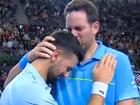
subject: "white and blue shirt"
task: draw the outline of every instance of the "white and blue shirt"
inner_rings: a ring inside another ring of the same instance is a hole
[[[51,89],[52,88],[48,86],[43,79],[31,64],[28,63],[23,71],[9,83],[3,92],[3,93],[0,100],[0,105],[57,105],[56,101],[54,99],[50,93]]]

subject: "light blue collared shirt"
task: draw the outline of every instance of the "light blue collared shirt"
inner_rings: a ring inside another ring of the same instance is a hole
[[[48,86],[43,79],[31,64],[28,63],[23,71],[9,83],[3,92],[3,93],[0,100],[0,105],[57,105],[56,101],[54,99],[50,93],[51,89],[52,88]]]
[[[92,58],[84,62],[80,63],[72,70],[70,74],[71,74],[69,78],[61,78],[57,81],[56,86],[57,91],[56,94],[56,99],[59,105],[87,105],[90,99],[91,95],[92,87],[94,79],[93,78],[93,74],[92,76],[93,69],[96,63],[100,62],[100,61],[106,53],[111,53],[115,55],[116,55],[117,63],[114,77],[109,85],[109,86],[105,100],[105,101],[104,105],[116,105],[117,102],[130,99],[139,97],[139,95],[137,87],[131,67],[128,57],[125,54],[110,48],[103,45],[102,42],[99,41],[98,43],[98,47],[95,53],[96,54],[93,54]]]

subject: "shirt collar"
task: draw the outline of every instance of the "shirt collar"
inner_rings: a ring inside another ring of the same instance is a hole
[[[90,60],[89,58],[88,60],[84,62],[81,62],[76,66],[81,65],[79,66],[84,65],[88,63],[94,59],[95,60],[96,59],[97,60],[101,60],[103,56],[104,56],[106,52],[106,48],[102,43],[101,41],[97,41],[98,47],[95,52],[95,54],[94,52],[92,56]]]
[[[101,41],[97,41],[98,47],[96,50],[96,51],[92,56],[92,58],[96,59],[101,60],[103,56],[104,56],[106,52],[106,48]]]

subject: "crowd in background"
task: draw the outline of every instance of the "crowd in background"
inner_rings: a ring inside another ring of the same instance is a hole
[[[63,13],[64,8],[66,4],[66,3],[71,0],[0,0],[0,57],[2,57],[7,56],[5,57],[13,56],[11,57],[18,59],[15,61],[18,61],[20,57],[28,51],[32,49],[36,44],[40,42],[43,38],[54,30],[63,28],[65,27],[65,23]],[[115,49],[119,50],[125,53],[129,56],[132,66],[132,67],[135,71],[139,71],[140,69],[140,11],[140,4],[139,0],[90,0],[92,1],[97,5],[99,10],[100,16],[101,29],[97,36],[97,40],[102,40],[105,45],[110,46]],[[20,3],[23,8],[25,12],[25,16],[26,16],[28,20],[28,24],[19,24],[16,19],[16,18],[18,3]],[[6,73],[1,70],[0,71],[0,83],[4,83],[3,82],[6,76]],[[0,63],[0,67],[5,66],[13,66],[14,64],[10,62],[2,61]],[[140,80],[138,83],[139,83],[140,86]]]

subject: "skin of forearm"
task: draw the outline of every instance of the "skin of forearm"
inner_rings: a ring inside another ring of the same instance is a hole
[[[16,64],[9,72],[7,77],[4,83],[4,88],[17,76],[20,72],[20,70],[18,64]]]
[[[99,95],[93,94],[91,97],[91,98],[88,105],[103,105],[104,103],[104,98],[103,97]]]
[[[136,105],[136,99],[129,99],[127,100],[121,101],[116,104],[118,105]]]

